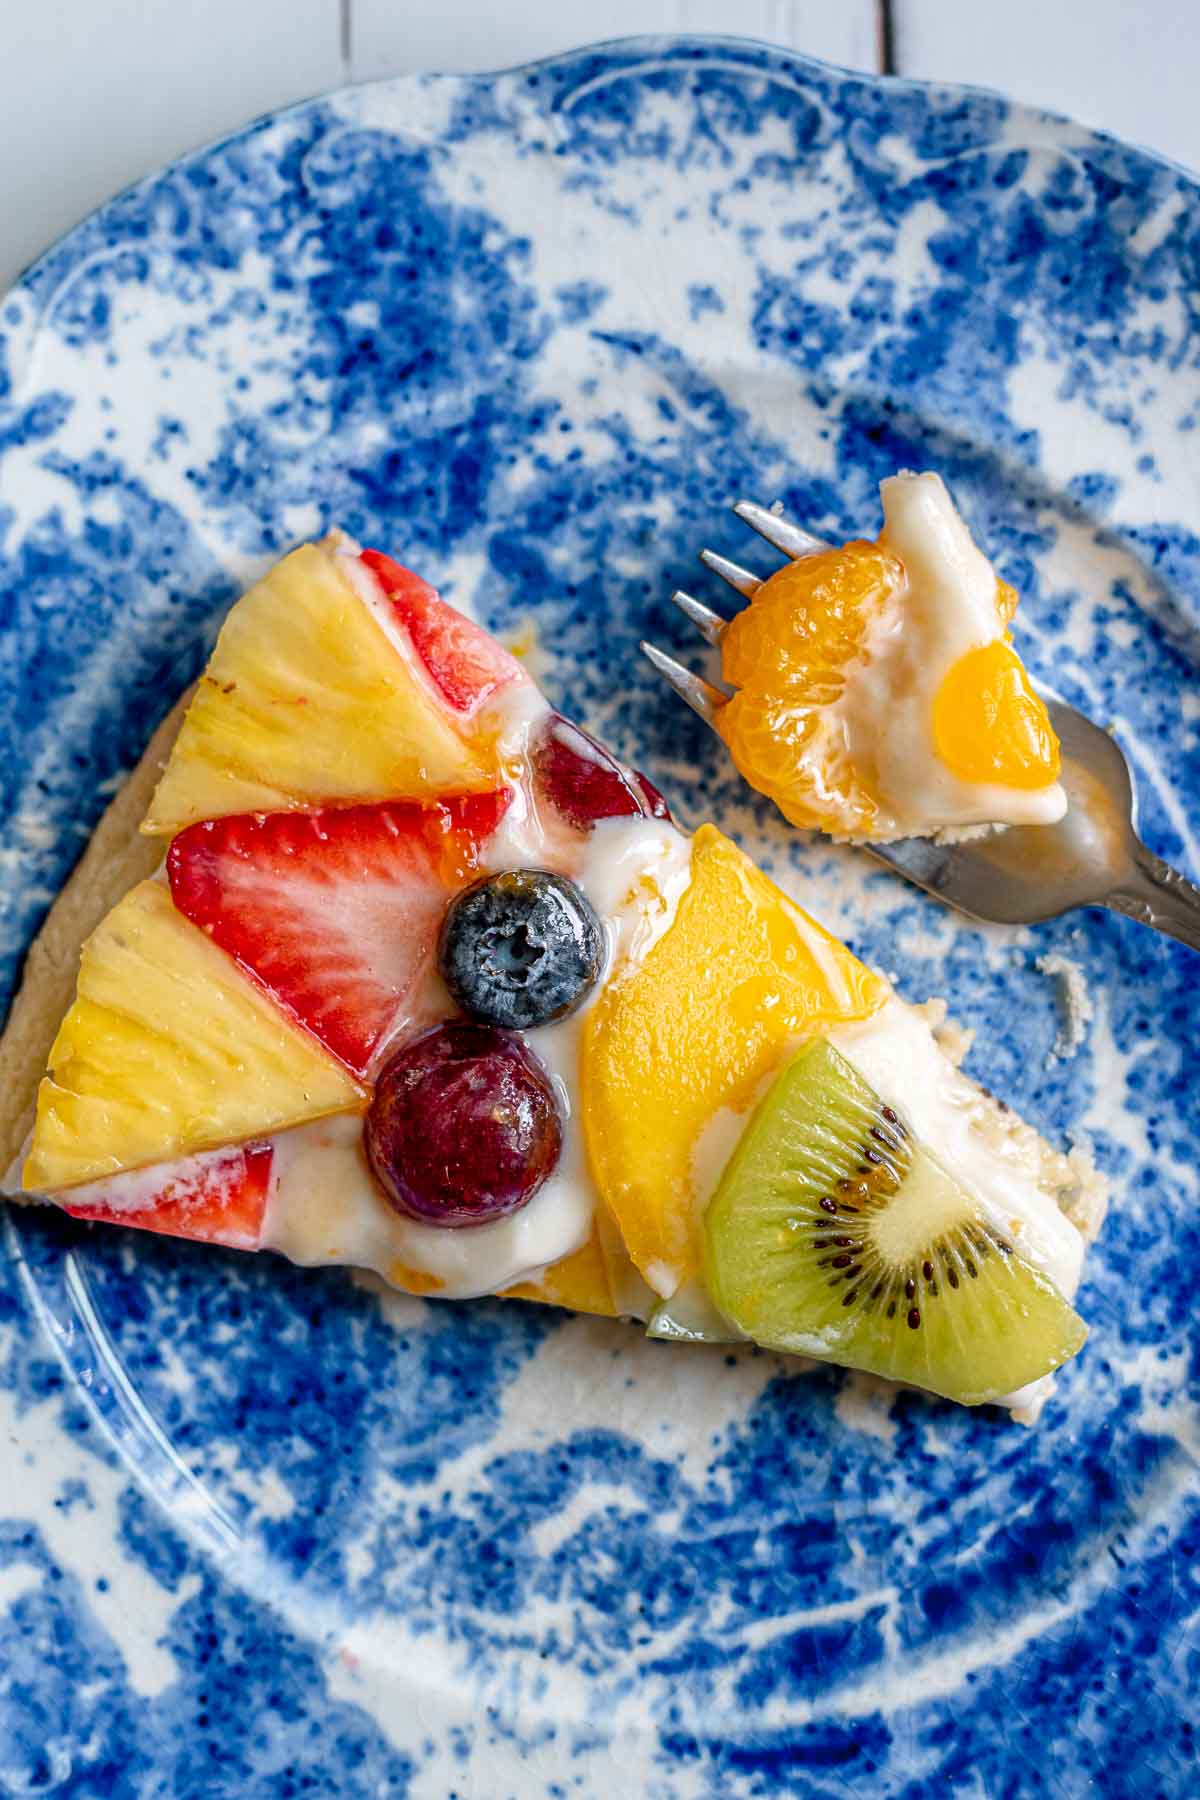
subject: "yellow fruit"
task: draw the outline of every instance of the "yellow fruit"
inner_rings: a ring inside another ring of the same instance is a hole
[[[388,1270],[388,1279],[391,1285],[412,1295],[424,1297],[434,1295],[444,1291],[445,1283],[439,1276],[397,1261]]]
[[[888,986],[773,885],[734,844],[707,825],[693,839],[692,878],[670,926],[637,967],[616,972],[587,1016],[582,1053],[583,1120],[588,1152],[600,1194],[616,1220],[632,1260],[653,1288],[665,1294],[698,1270],[699,1254],[692,1161],[701,1133],[722,1109],[746,1112],[764,1080],[805,1039],[835,1023],[869,1016],[887,999]]]
[[[515,1298],[559,1306],[572,1311],[608,1317],[619,1316],[609,1281],[605,1260],[597,1237],[593,1235],[580,1249],[542,1271],[536,1278],[516,1284],[501,1291],[500,1297]],[[397,1262],[389,1269],[389,1280],[392,1285],[412,1294],[424,1297],[436,1295],[444,1290],[445,1284],[439,1277]]]
[[[594,1232],[591,1238],[577,1251],[541,1272],[536,1279],[518,1284],[503,1291],[505,1297],[521,1298],[559,1306],[572,1311],[608,1317],[619,1316],[609,1280],[607,1265],[598,1234]]]
[[[617,1318],[618,1312],[609,1278],[607,1263],[598,1231],[578,1250],[543,1270],[534,1278],[501,1290],[500,1297],[515,1298],[559,1306],[571,1311]],[[388,1277],[392,1285],[417,1296],[438,1295],[446,1285],[439,1277],[398,1262],[389,1269]]]
[[[1039,789],[1057,780],[1061,767],[1061,752],[1044,703],[1031,688],[1025,670],[1013,649],[1005,641],[997,640],[967,653],[954,663],[940,685],[933,703],[933,737],[938,757],[954,775],[969,783],[996,783],[1022,790]]]
[[[868,771],[852,766],[837,738],[827,727],[827,708],[842,696],[848,671],[863,658],[870,629],[905,580],[903,566],[896,554],[877,544],[857,542],[787,564],[758,589],[750,606],[734,617],[720,641],[724,679],[738,690],[718,715],[718,727],[740,772],[755,788],[771,797],[793,824],[819,829],[836,820],[839,831],[869,832],[880,807]]]
[[[355,1109],[365,1102],[362,1091],[340,1064],[291,1024],[218,947],[174,909],[165,885],[149,880],[132,889],[84,944],[75,999],[59,1030],[39,1092],[33,1142],[22,1173],[26,1188],[53,1190],[273,1132],[330,1113]]]
[[[870,657],[872,627],[904,596],[905,570],[900,558],[883,543],[852,542],[841,548],[791,562],[766,581],[721,637],[722,667],[726,681],[737,690],[718,716],[718,727],[742,775],[798,826],[870,837],[880,815],[879,771],[862,745],[852,757],[836,709],[850,675]],[[1058,747],[1044,706],[1031,690],[1017,655],[999,638],[952,666],[938,693],[933,720],[935,753],[959,779],[1029,789],[1047,786],[1059,773]],[[996,581],[996,624],[1006,627],[1017,607],[1017,595],[1008,583]]]
[[[236,604],[226,620],[152,801],[143,831],[172,834],[195,821],[243,811],[278,811],[332,801],[369,800],[481,788],[492,779],[465,744],[423,680],[386,636],[327,546],[306,545],[288,555]]]

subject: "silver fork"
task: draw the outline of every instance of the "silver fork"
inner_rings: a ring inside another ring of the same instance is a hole
[[[1007,923],[1038,923],[1084,905],[1106,906],[1200,951],[1200,889],[1148,849],[1136,833],[1137,804],[1128,763],[1112,736],[1052,693],[1042,693],[1063,748],[1062,781],[1070,801],[1064,819],[1052,826],[1013,826],[980,840],[948,845],[919,837],[866,847],[873,856],[932,895],[975,919]],[[712,728],[729,694],[645,641],[641,649],[678,695]],[[742,500],[733,509],[739,518],[790,560],[830,548],[829,544],[769,509]],[[751,598],[765,578],[706,548],[699,559],[741,596]],[[710,645],[718,645],[727,620],[701,601],[679,590],[671,598]]]

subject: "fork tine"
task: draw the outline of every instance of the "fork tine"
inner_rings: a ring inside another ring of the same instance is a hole
[[[715,729],[717,713],[727,703],[728,695],[688,669],[650,643],[643,640],[640,647],[650,662],[682,699],[706,724]]]
[[[736,515],[775,548],[791,559],[830,549],[829,543],[758,504],[741,500],[733,508]]]
[[[696,627],[707,642],[715,646],[719,641],[727,622],[717,613],[702,602],[682,591],[678,590],[671,595],[672,602]]]
[[[762,584],[761,579],[740,565],[708,549],[703,549],[699,552],[701,562],[737,592],[747,598],[751,598]]]

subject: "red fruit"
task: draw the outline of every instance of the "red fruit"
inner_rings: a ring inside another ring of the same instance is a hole
[[[361,560],[375,575],[429,673],[451,707],[462,714],[471,715],[501,687],[525,676],[520,664],[490,634],[440,599],[434,588],[384,554],[370,549],[361,552]]]
[[[622,764],[590,734],[555,713],[546,722],[531,757],[539,785],[560,815],[578,831],[587,832],[600,819],[622,816],[671,817],[662,796],[644,776]]]
[[[67,1202],[64,1209],[77,1218],[140,1228],[163,1234],[251,1250],[258,1248],[268,1196],[273,1153],[270,1143],[215,1151],[190,1160],[186,1170],[161,1176],[162,1187],[154,1186],[158,1171],[136,1171],[76,1190],[78,1197]]]
[[[670,809],[663,795],[651,781],[641,772],[635,769],[629,772],[642,797],[645,810],[650,817],[671,820]]]
[[[521,1039],[512,1033],[464,1021],[449,1021],[406,1044],[380,1071],[363,1128],[367,1157],[388,1201],[398,1212],[432,1225],[456,1228],[479,1226],[509,1215],[526,1204],[556,1166],[561,1150],[562,1124],[549,1076]]]
[[[282,1007],[356,1074],[363,1075],[382,1040],[404,1022],[406,1002],[415,1002],[418,979],[433,955],[446,901],[477,874],[479,846],[491,835],[510,802],[508,789],[437,802],[397,801],[300,813],[234,815],[193,825],[176,837],[166,858],[172,897],[179,910],[234,958]]]

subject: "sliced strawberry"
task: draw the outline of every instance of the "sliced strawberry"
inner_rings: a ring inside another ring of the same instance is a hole
[[[269,1191],[273,1154],[270,1143],[214,1151],[193,1158],[174,1172],[150,1169],[125,1174],[75,1190],[75,1197],[65,1202],[65,1210],[76,1218],[135,1227],[167,1235],[211,1242],[242,1249],[258,1248]]]
[[[166,858],[172,897],[178,909],[234,958],[282,1007],[356,1074],[364,1073],[382,1039],[403,1024],[434,946],[447,899],[475,875],[480,847],[496,828],[510,801],[508,789],[433,802],[397,801],[300,813],[242,814],[195,824],[176,837]]]
[[[361,560],[375,575],[436,685],[452,708],[461,714],[471,715],[499,688],[525,676],[521,664],[482,628],[442,601],[434,588],[384,554],[370,549],[361,552]]]
[[[581,832],[588,832],[597,821],[612,817],[630,816],[671,817],[662,796],[647,778],[622,764],[591,735],[558,714],[550,714],[532,751],[532,762],[540,788],[566,822]]]

